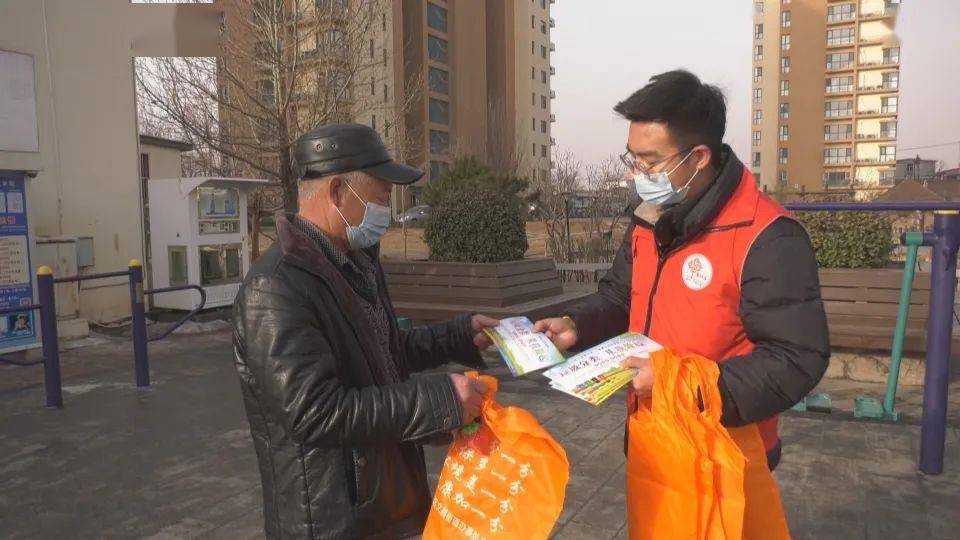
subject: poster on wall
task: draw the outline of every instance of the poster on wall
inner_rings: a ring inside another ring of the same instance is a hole
[[[30,305],[34,303],[34,296],[32,274],[30,270],[29,233],[26,208],[25,180],[23,174],[0,171],[0,308],[4,308]],[[32,311],[17,312],[0,314],[0,351],[27,347],[37,342],[36,313]]]

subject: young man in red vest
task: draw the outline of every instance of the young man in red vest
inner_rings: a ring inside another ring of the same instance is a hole
[[[758,190],[756,179],[723,141],[727,113],[722,92],[686,71],[673,71],[652,77],[650,83],[617,105],[614,110],[630,122],[626,151],[622,155],[641,199],[610,271],[600,282],[598,292],[565,309],[565,316],[537,321],[536,329],[547,333],[560,350],[589,347],[628,330],[644,334],[681,355],[695,353],[720,363],[719,387],[723,403],[722,423],[731,428],[757,424],[771,471],[779,462],[781,449],[776,416],[801,400],[820,380],[829,362],[829,342],[814,253],[806,231],[788,212]],[[629,359],[627,364],[638,370],[631,393],[648,397],[655,374],[643,359]]]

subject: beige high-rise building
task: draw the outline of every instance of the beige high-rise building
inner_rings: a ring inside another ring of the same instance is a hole
[[[869,189],[893,184],[895,170],[900,48],[894,29],[899,0],[760,0],[755,2],[754,14],[751,167],[760,184],[772,191],[788,192],[833,189]]]

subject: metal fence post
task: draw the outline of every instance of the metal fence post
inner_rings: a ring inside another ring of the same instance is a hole
[[[149,363],[148,359],[143,278],[143,269],[139,260],[133,258],[129,263],[129,280],[131,304],[132,328],[135,368],[135,379],[137,387],[145,387],[150,385]]]
[[[44,372],[44,379],[46,406],[60,408],[63,404],[57,328],[57,323],[54,288],[54,278],[52,269],[47,266],[42,266],[37,269],[38,294],[40,307],[39,311],[42,340],[42,349]]]
[[[933,256],[927,342],[921,440],[920,470],[927,474],[940,474],[943,470],[944,450],[946,430],[949,374],[956,279],[958,245],[960,241],[960,211],[940,211],[935,213]]]

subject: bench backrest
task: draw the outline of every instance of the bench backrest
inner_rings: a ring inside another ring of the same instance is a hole
[[[821,284],[821,293],[830,325],[873,327],[888,327],[892,334],[898,309],[903,271],[898,269],[821,269],[819,273]],[[907,324],[908,328],[924,328],[927,320],[930,289],[930,274],[917,272],[915,276],[910,300],[911,306]]]

